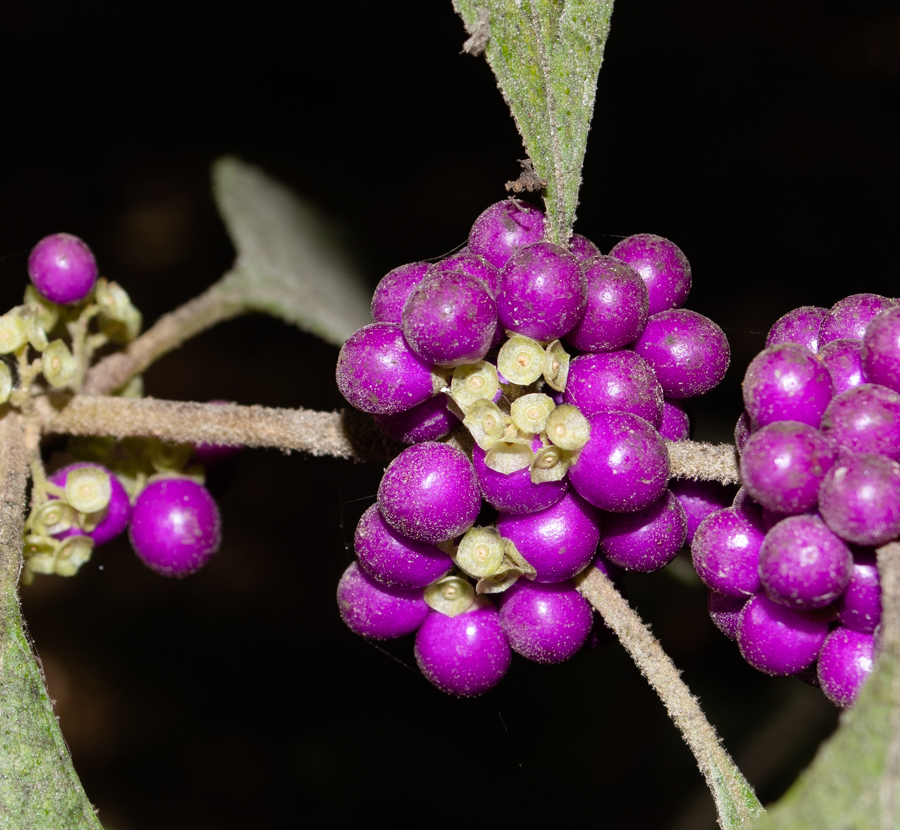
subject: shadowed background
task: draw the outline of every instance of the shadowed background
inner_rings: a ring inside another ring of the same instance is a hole
[[[714,826],[713,811],[691,757],[652,693],[617,644],[554,668],[516,662],[499,689],[474,702],[447,699],[417,675],[408,641],[377,648],[350,634],[337,615],[334,586],[350,559],[354,522],[373,499],[380,468],[247,450],[220,496],[226,537],[220,552],[206,571],[182,582],[163,580],[142,567],[124,539],[98,550],[76,579],[41,577],[23,592],[23,605],[75,763],[106,827],[119,830],[279,827],[338,813],[347,820],[431,818],[440,827],[465,813],[536,823],[542,816],[586,808],[607,827],[702,828]],[[0,186],[0,290],[6,308],[21,301],[28,250],[42,235],[63,230],[82,236],[95,250],[103,274],[122,283],[149,323],[211,284],[234,257],[210,197],[208,164],[226,151],[263,166],[333,218],[372,287],[394,265],[441,255],[464,242],[471,222],[517,175],[522,146],[485,62],[458,54],[465,34],[449,2],[302,6],[288,16],[275,3],[255,3],[233,17],[166,2],[145,6],[8,2],[0,10],[3,122]],[[776,318],[799,304],[827,305],[858,290],[897,295],[896,234],[900,159],[893,116],[900,89],[900,16],[890,3],[716,3],[709,0],[619,3],[601,77],[577,228],[606,251],[623,235],[646,230],[673,238],[693,263],[694,289],[686,305],[715,319],[730,337],[734,363],[720,389],[692,405],[697,439],[727,441],[741,409],[740,378]],[[663,573],[629,579],[628,595],[657,633],[764,801],[778,796],[836,722],[836,713],[818,692],[794,680],[767,678],[750,669],[706,617],[704,593],[682,560]],[[148,395],[328,409],[342,406],[332,378],[336,351],[277,321],[250,316],[206,333],[146,373]]]

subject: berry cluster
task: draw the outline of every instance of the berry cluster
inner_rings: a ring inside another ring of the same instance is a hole
[[[41,457],[32,458],[32,509],[25,522],[23,581],[30,582],[36,573],[73,576],[90,557],[94,547],[106,543],[128,529],[134,551],[147,566],[163,575],[183,577],[201,568],[219,547],[221,518],[214,500],[202,483],[202,468],[188,466],[193,459],[191,446],[173,447],[151,440],[133,440],[117,444],[111,440],[77,439],[70,443],[69,456],[80,459],[46,475]],[[93,253],[81,239],[68,234],[55,234],[42,239],[29,254],[28,269],[32,284],[26,291],[25,302],[0,317],[0,400],[28,412],[43,384],[54,390],[78,390],[96,350],[106,345],[132,342],[141,329],[141,316],[121,287],[100,277]],[[217,447],[196,447],[196,460],[216,455]],[[140,395],[139,381],[119,391],[123,395]],[[41,356],[32,360],[31,349]]]
[[[670,241],[647,233],[622,239],[605,257],[588,239],[575,234],[567,248],[544,241],[544,215],[530,204],[511,199],[492,205],[475,220],[465,250],[435,263],[417,262],[394,269],[380,281],[372,301],[373,322],[350,336],[340,352],[336,375],[340,391],[353,406],[372,415],[385,434],[410,445],[386,468],[375,503],[361,518],[354,537],[357,560],[346,570],[338,589],[339,610],[351,630],[378,640],[416,632],[415,656],[425,676],[441,690],[458,695],[479,695],[500,681],[514,651],[537,662],[557,663],[573,655],[588,638],[594,616],[572,580],[593,563],[607,570],[653,571],[668,564],[685,543],[689,522],[680,498],[667,487],[670,471],[665,440],[687,439],[690,424],[680,402],[709,390],[723,378],[731,352],[722,330],[706,317],[681,308],[691,287],[691,270],[685,255]]]
[[[872,666],[882,608],[874,549],[900,536],[900,302],[876,294],[855,294],[829,308],[801,307],[780,318],[769,331],[766,348],[750,363],[743,382],[744,411],[735,431],[743,486],[733,505],[706,518],[698,529],[693,544],[693,560],[699,576],[710,589],[709,610],[719,628],[738,642],[742,654],[753,667],[770,674],[815,677],[827,697],[839,706],[850,706]]]

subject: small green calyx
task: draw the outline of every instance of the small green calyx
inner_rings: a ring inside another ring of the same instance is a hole
[[[497,361],[497,368],[508,382],[522,386],[526,386],[536,381],[543,374],[545,361],[544,348],[539,341],[519,334],[512,334],[499,350]]]
[[[561,480],[565,476],[568,469],[576,459],[575,453],[561,449],[553,444],[544,448],[537,453],[530,467],[530,475],[532,483],[539,484],[544,482]]]
[[[463,421],[464,426],[468,429],[476,443],[485,451],[490,450],[496,442],[502,439],[510,422],[509,416],[502,412],[498,406],[489,399],[481,399],[472,404],[468,410]]]
[[[570,361],[570,357],[563,347],[560,341],[556,340],[549,344],[545,350],[542,371],[545,382],[552,388],[560,393],[565,391]]]
[[[502,538],[494,527],[471,527],[462,538],[454,556],[454,562],[463,572],[474,578],[479,579],[491,576],[501,568],[504,560],[504,546]]]
[[[8,354],[16,352],[26,345],[28,338],[26,326],[21,313],[21,307],[16,307],[0,317],[0,354]]]
[[[49,536],[69,530],[77,523],[76,511],[72,506],[63,501],[56,499],[47,502],[31,514],[30,523],[33,533],[42,536]]]
[[[77,363],[68,346],[61,340],[57,339],[53,341],[44,349],[41,360],[41,371],[50,385],[56,388],[64,387],[74,378],[77,370]]]
[[[561,450],[576,451],[584,447],[590,437],[590,424],[577,407],[567,404],[562,404],[554,409],[548,417],[546,427],[546,438]]]
[[[450,395],[465,413],[478,401],[484,400],[492,401],[499,391],[500,385],[497,370],[492,364],[482,360],[475,363],[459,366],[454,369],[450,386]]]
[[[69,471],[66,478],[65,489],[66,501],[78,512],[88,514],[96,513],[106,508],[109,503],[112,492],[109,474],[97,467],[87,466]]]
[[[451,574],[440,579],[425,588],[424,593],[425,602],[434,610],[447,616],[454,617],[468,610],[473,604],[475,600],[475,592],[473,586],[464,578],[458,575]]]
[[[530,467],[534,461],[535,455],[528,443],[521,443],[517,441],[498,441],[486,452],[485,463],[488,468],[500,473],[509,474]]]
[[[13,378],[12,373],[8,365],[4,362],[0,360],[0,404],[4,403],[9,399],[13,386]]]
[[[142,325],[142,316],[139,310],[133,305],[127,292],[115,282],[110,282],[101,277],[96,283],[94,298],[98,308],[98,324],[100,331],[111,343],[126,344],[134,340],[140,332]]]
[[[520,577],[524,576],[529,579],[533,579],[536,574],[536,569],[528,563],[511,540],[503,538],[504,552],[503,564],[491,576],[481,579],[476,585],[476,594],[502,593],[514,584]]]
[[[518,429],[531,434],[539,434],[545,430],[548,417],[556,407],[555,402],[547,395],[540,393],[531,393],[516,399],[511,405],[511,418]]]

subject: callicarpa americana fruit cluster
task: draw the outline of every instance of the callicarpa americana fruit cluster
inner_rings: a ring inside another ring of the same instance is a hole
[[[216,503],[204,485],[201,460],[222,455],[223,448],[173,446],[151,439],[75,439],[47,467],[36,449],[31,460],[32,483],[31,508],[25,523],[23,581],[30,582],[36,574],[74,575],[91,556],[93,549],[127,530],[136,555],[151,569],[166,576],[183,577],[201,568],[217,550],[220,540],[220,517]],[[27,287],[23,304],[0,316],[0,402],[30,413],[37,395],[59,396],[61,402],[80,388],[95,354],[132,342],[140,332],[142,317],[121,287],[100,277],[92,250],[80,238],[62,233],[45,237],[33,248],[27,264],[31,284]],[[116,394],[132,397],[141,396],[139,377]]]
[[[750,364],[742,384],[745,409],[735,429],[743,487],[732,505],[705,518],[693,540],[693,559],[698,573],[709,589],[709,610],[718,628],[737,642],[745,659],[757,669],[775,675],[798,675],[817,684],[834,704],[850,706],[873,664],[881,615],[880,587],[874,549],[900,536],[900,302],[879,295],[858,293],[841,300],[830,309],[809,306],[795,309],[778,320],[769,332],[766,347]]]
[[[355,532],[356,559],[345,572],[337,589],[340,614],[351,629],[366,638],[387,639],[415,633],[415,657],[424,675],[441,690],[459,696],[477,696],[499,683],[515,652],[539,663],[558,663],[571,657],[587,640],[595,619],[572,580],[587,569],[653,571],[668,564],[687,541],[688,517],[676,490],[666,488],[671,474],[665,440],[687,439],[690,424],[680,401],[706,392],[722,380],[729,361],[729,346],[721,329],[706,317],[682,308],[691,287],[690,263],[673,242],[646,233],[622,239],[607,255],[577,233],[565,248],[545,241],[545,215],[529,203],[511,199],[492,205],[473,223],[465,250],[435,263],[417,262],[394,269],[379,282],[372,301],[373,322],[354,333],[341,349],[336,374],[339,389],[350,404],[372,415],[386,435],[410,445],[386,468],[375,502],[362,517]]]

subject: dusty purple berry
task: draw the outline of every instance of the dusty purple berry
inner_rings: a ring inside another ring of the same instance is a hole
[[[655,426],[661,422],[663,406],[663,390],[655,374],[646,361],[633,351],[623,350],[607,353],[580,355],[570,362],[564,398],[566,403],[577,407],[585,417],[590,418],[598,412],[611,411],[629,412],[642,418]]]
[[[500,273],[499,269],[480,256],[467,252],[462,252],[450,256],[435,263],[429,268],[429,273],[437,273],[449,271],[459,271],[476,278],[480,279],[488,286],[492,297],[495,297],[499,286],[499,279]]]
[[[818,336],[819,348],[831,341],[844,338],[863,339],[865,331],[870,322],[883,311],[897,304],[896,301],[877,294],[863,293],[849,296],[835,303],[820,323]]]
[[[414,262],[397,267],[386,274],[377,285],[372,299],[371,308],[372,317],[375,322],[401,324],[402,312],[405,302],[425,276],[431,267],[431,263],[423,262]]]
[[[164,576],[185,577],[201,569],[217,551],[221,538],[221,521],[216,503],[205,487],[191,480],[182,478],[164,478],[150,482],[135,499],[129,530],[131,544],[139,558],[151,569]]]
[[[568,250],[581,262],[585,262],[588,260],[600,255],[600,249],[590,240],[586,237],[577,233],[573,233],[569,239]]]
[[[690,545],[697,528],[702,520],[712,513],[731,506],[737,489],[735,485],[723,485],[717,482],[686,479],[672,479],[668,484],[669,489],[679,501],[685,512],[687,530],[685,544]]]
[[[342,618],[349,628],[357,634],[371,639],[382,640],[398,638],[416,631],[431,611],[424,599],[422,590],[401,590],[378,583],[366,574],[355,561],[348,566],[342,576],[337,589],[338,607]]]
[[[563,662],[573,656],[584,644],[592,627],[593,617],[591,606],[569,581],[552,584],[534,584],[520,580],[501,595],[500,621],[510,645],[515,652],[532,661],[548,664]]]
[[[403,412],[384,415],[372,415],[373,419],[378,426],[388,437],[405,444],[414,444],[426,441],[435,441],[445,436],[460,423],[459,418],[450,411],[447,405],[448,399],[445,395],[439,394]]]
[[[844,626],[858,631],[870,633],[874,632],[881,621],[882,613],[880,579],[874,550],[865,548],[855,548],[853,552],[854,561],[850,580],[846,589],[835,605],[839,622]]]
[[[648,286],[649,315],[682,306],[688,295],[691,287],[691,268],[685,255],[674,243],[660,236],[644,233],[627,237],[615,245],[608,255],[627,263],[639,273]]]
[[[718,629],[730,639],[736,640],[740,614],[749,597],[745,596],[739,597],[733,597],[710,590],[708,593],[707,606],[711,619]]]
[[[701,580],[712,590],[731,596],[739,597],[754,594],[761,590],[759,571],[759,552],[766,532],[758,512],[749,507],[732,507],[720,510],[707,516],[697,528],[692,544],[693,564]]]
[[[845,708],[851,706],[855,701],[861,686],[873,669],[875,657],[875,642],[872,634],[857,631],[839,626],[828,635],[819,653],[817,670],[820,687],[828,699],[836,705]]]
[[[603,517],[603,531],[600,543],[600,549],[609,561],[629,571],[651,572],[659,569],[671,562],[685,543],[687,528],[685,512],[680,502],[670,490],[666,490],[661,498],[643,510],[627,513],[609,514]]]
[[[681,402],[664,398],[662,416],[658,428],[661,437],[669,440],[678,441],[689,439],[691,431],[690,418]]]
[[[502,629],[498,610],[485,597],[466,612],[450,617],[433,610],[418,629],[415,642],[415,655],[417,663],[424,676],[442,692],[460,697],[479,696],[498,684],[507,671],[512,659],[512,652]]]
[[[39,293],[52,302],[63,304],[72,304],[85,299],[93,289],[98,275],[98,268],[93,254],[88,246],[78,237],[64,232],[43,237],[31,251],[28,262],[29,277]]]
[[[486,452],[476,444],[473,448],[472,459],[480,491],[484,500],[500,512],[514,514],[533,513],[546,509],[560,500],[569,489],[569,480],[565,478],[556,481],[532,482],[529,467],[510,473],[505,473],[493,470],[485,465]],[[533,447],[541,448],[540,438],[536,438]]]
[[[862,342],[855,339],[845,338],[832,341],[826,344],[819,350],[818,355],[825,365],[831,376],[835,395],[840,394],[865,382],[862,366],[861,355]]]
[[[378,500],[381,513],[386,522],[402,534],[418,541],[436,543],[449,540],[464,533],[474,522],[479,512],[481,500],[472,463],[461,451],[448,445],[434,442],[424,442],[407,448],[391,462],[385,472],[378,489]]]
[[[777,320],[769,331],[765,343],[766,347],[777,345],[783,343],[794,343],[804,346],[814,353],[818,351],[818,331],[821,322],[828,312],[825,308],[813,306],[804,306],[792,310]]]
[[[900,306],[895,306],[882,312],[869,323],[862,340],[861,361],[866,380],[871,383],[880,384],[900,393]]]
[[[508,199],[489,206],[476,220],[471,229],[469,237],[468,252],[482,257],[497,268],[502,268],[513,253],[521,247],[541,240],[544,235],[545,220],[544,215],[539,209],[526,202],[513,199]]]
[[[872,384],[862,384],[834,397],[823,414],[821,430],[829,440],[833,441],[839,452],[846,453],[854,452],[880,454],[895,460],[900,460],[900,394],[883,386]]]

